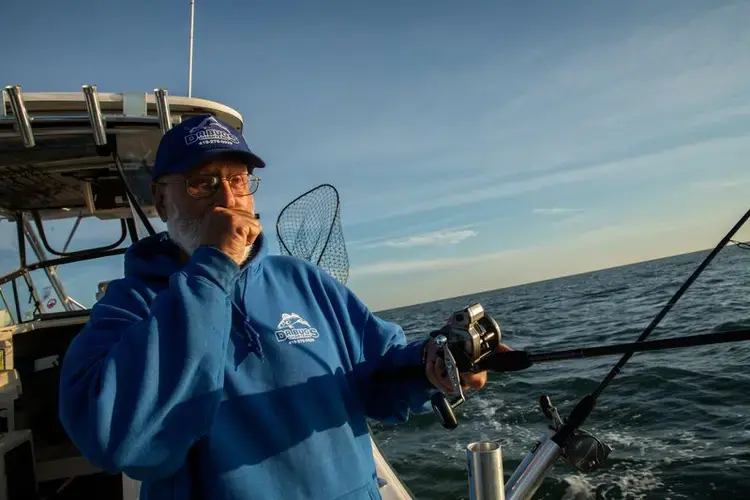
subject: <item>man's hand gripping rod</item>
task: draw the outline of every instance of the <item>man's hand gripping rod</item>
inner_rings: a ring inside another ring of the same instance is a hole
[[[493,318],[486,314],[481,304],[477,303],[452,314],[446,325],[442,329],[432,333],[438,352],[438,356],[442,357],[452,388],[451,394],[457,395],[451,402],[443,392],[435,393],[431,400],[433,410],[440,420],[443,426],[449,429],[455,429],[458,424],[454,409],[466,400],[461,383],[460,373],[475,372],[482,371],[478,363],[495,352],[501,342],[501,331],[499,326]]]

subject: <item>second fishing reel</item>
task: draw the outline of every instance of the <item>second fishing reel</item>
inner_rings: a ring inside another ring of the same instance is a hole
[[[460,373],[481,371],[480,362],[495,352],[501,342],[501,331],[497,322],[487,314],[481,304],[477,303],[452,314],[445,326],[439,330],[431,333],[438,349],[438,354],[444,361],[446,370],[452,386],[453,401],[450,401],[445,393],[439,392],[433,395],[431,402],[433,410],[445,428],[455,429],[458,424],[454,409],[466,400],[463,391],[460,377]]]
[[[571,435],[562,448],[562,458],[570,466],[584,473],[592,472],[600,467],[606,461],[613,449],[599,438],[579,427]],[[541,395],[540,400],[540,408],[545,417],[551,421],[550,430],[557,432],[563,427],[564,422],[548,395]]]

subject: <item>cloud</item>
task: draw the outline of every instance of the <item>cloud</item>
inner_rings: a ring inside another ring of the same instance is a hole
[[[459,243],[464,240],[478,235],[477,231],[467,229],[453,230],[441,230],[403,238],[393,239],[380,239],[370,243],[360,243],[354,242],[348,245],[362,249],[369,248],[385,247],[398,248],[405,248],[427,246],[435,246],[454,245]]]
[[[584,211],[583,209],[571,208],[553,207],[555,208],[537,208],[533,209],[532,213],[536,214],[545,215],[557,215],[575,213],[579,213]]]
[[[369,264],[353,267],[350,272],[352,277],[357,278],[366,276],[390,274],[416,273],[428,271],[443,270],[469,264],[475,264],[484,261],[490,261],[503,257],[523,253],[523,250],[510,250],[512,251],[496,252],[464,257],[426,259],[384,260]]]

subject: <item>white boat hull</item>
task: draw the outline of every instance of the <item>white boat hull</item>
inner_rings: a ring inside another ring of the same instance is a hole
[[[398,477],[395,471],[393,470],[370,434],[373,451],[373,456],[375,463],[377,476],[381,484],[380,491],[383,500],[411,500],[412,496],[408,490]]]

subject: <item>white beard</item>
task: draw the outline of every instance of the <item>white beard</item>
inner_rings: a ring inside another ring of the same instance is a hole
[[[167,220],[166,224],[169,237],[179,247],[190,256],[201,244],[201,225],[202,221],[200,218],[194,219],[190,219],[182,218],[177,209],[172,202],[167,201],[166,205],[167,211]],[[252,245],[246,245],[242,261],[246,262],[252,250]]]
[[[186,253],[190,256],[200,245],[201,236],[200,227],[200,221],[196,220],[182,219],[178,217],[176,211],[170,211],[166,225],[168,234],[171,240]]]

